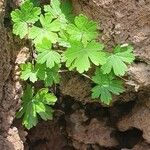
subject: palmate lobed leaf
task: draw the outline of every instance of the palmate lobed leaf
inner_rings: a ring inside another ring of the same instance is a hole
[[[61,25],[58,19],[53,19],[51,15],[47,14],[45,16],[41,15],[40,18],[40,22],[43,28],[47,29],[48,30],[53,32],[57,32],[60,31]]]
[[[38,52],[42,52],[46,50],[51,50],[52,46],[52,45],[51,41],[46,38],[45,37],[42,41],[42,43],[37,43],[35,46],[35,50]]]
[[[44,16],[42,14],[40,17],[40,22],[42,26],[42,27],[33,26],[30,30],[29,28],[29,38],[33,40],[33,41],[36,46],[38,43],[43,43],[41,42],[45,39],[47,39],[51,41],[51,43],[56,43],[58,40],[58,36],[57,31],[58,33],[61,29],[61,24],[58,19],[54,19],[53,21],[53,18],[48,14]]]
[[[44,12],[45,10],[46,14],[50,14],[54,19],[58,19],[60,21],[61,27],[62,29],[66,29],[68,20],[66,19],[65,15],[62,11],[61,8],[61,4],[60,0],[51,0],[51,1],[50,5],[45,5],[44,8]]]
[[[60,75],[58,71],[59,71],[59,66],[56,66],[50,69],[48,67],[46,70],[46,75],[44,80],[43,78],[45,85],[46,86],[50,86],[54,84],[58,84],[60,81]]]
[[[66,50],[63,55],[63,60],[66,61],[66,66],[71,70],[75,68],[79,73],[83,73],[84,71],[88,71],[91,65],[91,62],[97,66],[101,64],[105,63],[106,59],[106,54],[102,51],[104,47],[103,45],[98,43],[94,41],[92,41],[88,43],[86,47],[80,42],[73,42],[71,43],[71,47]]]
[[[28,33],[28,27],[27,23],[23,22],[19,22],[21,23],[15,23],[13,26],[13,32],[15,35],[19,35],[22,40]]]
[[[50,31],[46,29],[46,30],[43,28],[41,28],[34,26],[30,29],[29,30],[29,36],[28,34],[29,39],[32,39],[34,44],[37,45],[35,44],[42,43],[43,39],[47,38],[48,39],[53,43],[56,43],[58,39],[58,35],[57,34]]]
[[[44,7],[44,11],[47,13],[52,15],[54,19],[55,18],[59,18],[59,19],[64,26],[68,21],[72,21],[73,17],[74,18],[72,14],[72,11],[73,9],[71,0],[62,0],[64,1],[58,0],[51,0],[51,1],[50,5],[45,5]]]
[[[88,19],[87,17],[81,14],[79,16],[75,17],[75,19],[74,24],[69,24],[67,28],[68,35],[69,33],[70,35],[70,39],[73,40],[78,41],[82,41],[85,46],[89,40],[90,42],[91,40],[96,39],[97,35],[98,35],[97,28],[97,23]]]
[[[61,55],[58,53],[52,50],[47,50],[43,52],[38,54],[37,59],[37,63],[42,64],[46,63],[46,66],[51,69],[51,67],[52,69],[55,65],[60,64],[61,60]]]
[[[69,35],[65,32],[67,31],[60,31],[59,34],[59,41],[58,42],[59,46],[61,46],[65,48],[67,48],[71,47],[69,39]]]
[[[34,24],[37,20],[38,22],[39,16],[41,13],[41,8],[39,7],[34,7],[33,3],[28,0],[29,1],[25,1],[21,6],[20,9],[17,9],[11,13],[11,17],[13,22],[14,22],[13,29],[13,33],[20,36],[21,39],[25,37],[28,33],[28,28],[29,24]]]
[[[28,80],[28,78],[31,82],[35,83],[33,82],[37,81],[38,77],[37,79],[36,73],[37,71],[32,64],[28,62],[29,63],[23,64],[21,64],[21,71],[22,69],[20,78],[23,80]]]
[[[58,18],[62,13],[61,9],[60,8],[60,4],[61,6],[60,0],[51,0],[51,1],[50,5],[45,5],[44,8],[45,12],[50,14],[54,17],[52,18]]]
[[[28,0],[29,1],[25,1],[21,6],[20,9],[16,9],[14,12],[13,10],[11,14],[12,20],[12,21],[16,23],[19,22],[34,23],[39,19],[39,15],[41,14],[41,8],[39,7],[34,7],[33,3]]]
[[[42,65],[37,63],[36,65],[35,63],[35,67],[33,64],[29,63],[25,64],[22,64],[21,67],[22,70],[21,75],[21,79],[24,80],[28,80],[28,78],[31,82],[35,83],[34,82],[38,80],[43,80],[46,87],[51,86],[54,84],[58,84],[60,80],[60,76],[58,70],[59,72],[59,66],[57,65],[52,68],[51,69],[46,67],[46,64],[42,64]]]
[[[34,91],[32,87],[28,85],[27,88],[24,93],[22,99],[22,107],[17,114],[17,118],[21,118],[23,115],[23,125],[28,129],[32,128],[34,125],[35,127],[38,122],[38,116],[39,116],[44,120],[48,120],[53,118],[53,112],[54,112],[51,106],[55,104],[57,99],[54,95],[48,92],[48,89],[45,88],[38,91],[34,97],[33,95]]]
[[[36,45],[36,50],[38,51],[38,55],[36,61],[37,59],[37,63],[42,64],[46,63],[46,66],[51,69],[52,68],[56,65],[59,65],[61,61],[61,55],[57,52],[54,50],[52,50],[52,46],[51,41],[47,40],[49,39],[44,39],[43,38],[42,43]]]
[[[53,94],[49,94],[48,91],[48,89],[46,88],[41,89],[36,95],[35,98],[37,101],[40,101],[45,104],[53,106],[55,103],[57,99]]]
[[[124,92],[124,89],[122,85],[122,81],[118,80],[116,80],[114,75],[112,74],[114,73],[107,74],[103,74],[102,70],[99,68],[98,68],[95,73],[95,76],[92,77],[93,82],[97,85],[92,89],[92,97],[93,99],[98,98],[100,98],[101,101],[106,104],[109,105],[112,99],[112,94],[118,95],[123,92]]]
[[[46,64],[42,64],[41,66],[41,64],[37,64],[38,69],[37,74],[36,73],[38,79],[41,80],[43,80],[46,87],[51,86],[54,84],[58,84],[60,81],[60,77],[59,70],[60,66],[57,65],[52,68],[51,69],[46,67]]]
[[[52,108],[48,106],[43,104],[42,102],[38,102],[38,105],[36,105],[37,112],[43,120],[47,121],[48,120],[52,120],[53,118],[53,112],[54,112]]]
[[[130,64],[134,61],[135,57],[133,53],[133,47],[129,45],[118,45],[114,50],[114,54],[111,54],[107,59],[106,63],[104,65],[103,63],[102,69],[104,74],[109,74],[113,69],[114,74],[118,76],[122,76],[125,75],[125,74],[128,69],[127,65],[125,64]]]

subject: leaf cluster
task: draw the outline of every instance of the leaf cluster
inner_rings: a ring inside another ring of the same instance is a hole
[[[41,89],[35,94],[34,90],[29,84],[24,92],[22,99],[22,106],[18,112],[17,113],[17,118],[19,118],[23,117],[23,126],[24,124],[26,128],[29,129],[36,125],[38,122],[38,118],[39,116],[44,120],[52,119],[53,110],[51,106],[53,106],[55,103],[57,99],[52,93],[48,93],[48,89],[45,88]]]
[[[99,99],[105,104],[110,105],[112,98],[112,94],[118,95],[124,91],[122,83],[117,77],[124,76],[127,71],[127,65],[132,63],[134,60],[133,47],[127,44],[118,45],[114,48],[112,53],[109,53],[106,49],[104,45],[96,40],[99,34],[98,29],[99,28],[96,22],[91,20],[86,16],[82,14],[75,16],[72,13],[72,8],[70,0],[65,0],[62,4],[60,0],[51,0],[51,3],[41,8],[36,5],[29,0],[26,0],[19,9],[14,10],[11,14],[12,19],[13,23],[13,33],[17,35],[21,38],[26,38],[31,40],[33,44],[34,50],[30,53],[34,53],[32,61],[21,65],[21,80],[28,80],[33,83],[40,81],[44,82],[45,87],[50,87],[54,85],[59,83],[60,79],[59,73],[64,66],[70,71],[74,71],[75,70],[81,74],[88,72],[91,67],[94,66],[97,68],[95,74],[91,79],[95,85],[92,89],[92,99]],[[33,117],[33,108],[28,108],[28,104],[24,101],[32,101],[33,106],[30,105],[30,107],[36,106],[34,102],[38,100],[45,105],[43,101],[41,96],[34,96],[31,93],[29,97],[25,94],[22,99],[23,99],[23,112],[26,114],[27,109],[31,109],[31,119],[23,119],[28,121],[23,123],[28,129],[37,123],[37,119]],[[40,115],[38,110],[35,110],[34,115],[39,114],[43,120],[44,116]],[[48,111],[47,107],[42,110]],[[30,122],[33,118],[33,121],[30,125]],[[29,88],[28,87],[28,91],[33,89]],[[45,112],[42,114],[46,116]],[[40,92],[36,94],[39,95]],[[29,98],[25,98],[24,98],[25,96]]]

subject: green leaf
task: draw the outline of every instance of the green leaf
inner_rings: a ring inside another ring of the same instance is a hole
[[[42,52],[46,50],[51,50],[52,46],[52,45],[51,41],[46,38],[45,37],[42,41],[42,43],[39,43],[36,45],[35,46],[37,52]]]
[[[88,19],[87,17],[83,15],[80,15],[76,17],[75,20],[75,24],[69,24],[67,28],[67,32],[70,34],[70,38],[71,40],[82,41],[85,46],[89,40],[90,41],[94,39],[96,39],[97,35],[98,35],[97,30],[97,23]]]
[[[70,0],[63,0],[63,1],[60,6],[62,12],[65,16],[66,18],[69,22],[73,22],[74,18],[73,11],[72,1]]]
[[[93,99],[98,98],[100,98],[101,101],[106,104],[109,105],[112,99],[111,93],[112,94],[118,95],[123,92],[124,92],[124,87],[123,89],[122,82],[120,80],[116,80],[113,74],[112,73],[110,74],[103,74],[102,70],[101,69],[97,69],[95,74],[96,75],[92,77],[93,82],[97,85],[92,89],[92,97]]]
[[[48,106],[43,104],[42,102],[38,102],[38,105],[36,105],[37,112],[43,120],[47,121],[48,120],[52,120],[53,118],[53,112],[54,112],[52,108]]]
[[[46,67],[46,64],[40,64],[36,63],[35,66],[30,63],[26,63],[28,64],[22,64],[21,67],[22,70],[21,75],[21,79],[24,80],[28,80],[28,78],[31,82],[35,83],[34,82],[38,80],[43,80],[45,84],[46,87],[51,86],[54,84],[58,84],[60,80],[59,70],[59,66],[57,65],[52,68],[51,69]]]
[[[26,90],[25,89],[24,93],[22,97],[23,103],[27,103],[31,100],[29,99],[32,99],[33,95],[33,87],[32,89],[31,85],[27,85]]]
[[[61,56],[60,55],[60,54],[54,51],[50,50],[47,50],[43,52],[39,54],[38,53],[37,59],[37,63],[42,64],[44,64],[46,61],[46,66],[49,68],[53,68],[55,65],[60,63]]]
[[[21,108],[17,114],[18,119],[19,118],[23,116],[23,125],[28,129],[32,128],[34,125],[35,127],[38,122],[38,115],[44,120],[48,120],[53,118],[53,112],[54,112],[51,106],[55,104],[57,99],[54,95],[48,92],[48,89],[45,88],[40,90],[33,96],[34,94],[33,88],[31,86],[27,86],[27,88],[24,93],[22,99],[23,100],[22,103],[23,103]]]
[[[61,55],[57,52],[51,49],[51,42],[46,39],[44,39],[41,44],[38,44],[37,47],[37,51],[39,51],[39,53],[37,57],[37,63],[42,64],[46,63],[46,65],[48,68],[52,68],[56,65],[60,64],[61,60]]]
[[[104,74],[109,74],[113,69],[114,74],[118,76],[122,76],[125,75],[125,74],[128,69],[127,65],[125,64],[130,64],[134,61],[135,57],[133,53],[133,47],[129,45],[118,45],[114,50],[114,54],[111,54],[107,59],[106,63],[104,65],[103,63],[102,69]]]
[[[34,24],[37,20],[38,21],[40,13],[41,13],[41,11],[40,7],[34,7],[33,3],[29,1],[27,1],[22,4],[20,9],[17,9],[11,13],[12,21],[14,22],[13,29],[13,33],[20,36],[21,39],[25,37],[28,33],[28,28],[30,24]]]
[[[59,33],[59,37],[60,37],[58,42],[60,46],[67,47],[65,48],[71,47],[69,39],[69,35],[64,31],[62,31]]]
[[[22,97],[23,105],[20,110],[16,113],[16,117],[19,118],[21,118],[26,110],[25,111],[26,107],[25,106],[30,102],[30,98],[31,100],[33,96],[33,90],[31,86],[29,85],[27,85],[26,90],[25,89],[24,93]]]
[[[28,32],[28,27],[27,23],[23,22],[18,22],[20,23],[15,23],[13,26],[13,33],[20,36],[21,39],[25,37]]]
[[[39,90],[35,97],[37,101],[40,101],[45,104],[53,106],[51,105],[54,105],[56,103],[57,99],[53,94],[49,94],[48,91],[48,89],[46,88],[42,88],[44,89]]]
[[[47,39],[51,40],[52,43],[56,43],[58,38],[57,34],[50,31],[43,29],[45,28],[41,28],[34,26],[30,29],[29,30],[29,36],[28,37],[33,40],[33,42],[35,45],[39,43],[42,43],[43,39],[47,38]]]
[[[55,19],[51,19],[53,18],[49,15],[44,15],[46,16],[41,15],[40,17],[40,21],[42,26],[41,28],[39,27],[33,26],[29,31],[29,38],[33,39],[35,44],[42,43],[43,40],[46,39],[50,40],[52,44],[53,43],[56,43],[58,41],[58,37],[57,32],[59,32],[61,27],[61,25],[58,19],[53,20]]]
[[[67,24],[67,19],[66,19],[64,14],[62,12],[60,5],[61,5],[60,0],[51,0],[51,5],[45,5],[44,8],[44,12],[45,10],[46,14],[50,14],[52,17],[52,18],[56,19],[56,18],[60,21],[61,25],[61,28],[64,29],[66,28]]]
[[[53,17],[53,18],[57,18],[62,15],[62,13],[60,7],[60,1],[58,0],[52,0],[51,3],[51,5],[45,5],[44,7],[44,11],[47,13],[51,14]]]
[[[37,125],[38,121],[36,110],[36,108],[34,104],[35,103],[31,103],[27,104],[24,114],[23,120],[22,124],[28,129],[30,129],[35,126]]]
[[[37,75],[38,79],[43,80],[45,84],[46,87],[51,86],[54,84],[58,84],[60,82],[59,67],[60,66],[55,66],[52,68],[51,69],[46,67],[46,64],[41,65],[37,64],[38,69],[39,68],[37,72]]]
[[[22,69],[20,78],[23,80],[28,80],[28,79],[34,83],[36,80],[37,82],[36,70],[35,70],[33,65],[30,63],[26,63],[28,64],[22,64],[21,67],[21,71]]]
[[[71,47],[67,49],[64,53],[63,58],[64,61],[66,61],[66,66],[71,70],[75,68],[76,68],[79,73],[83,73],[84,71],[88,71],[91,66],[90,62],[91,62],[97,66],[101,64],[104,64],[106,60],[105,53],[101,51],[104,47],[103,45],[98,43],[94,41],[92,41],[88,43],[86,47],[80,42],[73,42],[71,43]]]
[[[57,66],[54,67],[50,69],[48,67],[46,70],[46,76],[44,80],[45,84],[45,86],[50,86],[54,84],[58,84],[60,81],[60,76],[58,70],[59,72],[59,67]]]

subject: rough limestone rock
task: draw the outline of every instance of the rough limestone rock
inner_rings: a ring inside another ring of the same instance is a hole
[[[37,128],[33,128],[29,133],[27,137],[29,140],[30,138],[30,143],[33,143],[30,146],[31,149],[34,150],[49,150],[47,149],[54,150],[58,150],[63,149],[66,145],[67,142],[65,136],[63,136],[62,131],[60,126],[59,128],[58,122],[55,122],[50,121],[46,122],[42,122],[35,127]]]
[[[0,149],[6,150],[10,150],[10,145],[14,145],[14,143],[13,139],[16,140],[18,139],[19,141],[19,135],[16,134],[19,134],[12,129],[12,131],[10,127],[11,126],[16,112],[20,105],[20,98],[21,92],[22,90],[21,85],[17,76],[20,74],[18,74],[17,65],[19,64],[19,60],[17,63],[16,58],[20,59],[19,58],[18,51],[20,50],[21,46],[21,44],[17,43],[16,39],[12,36],[4,26],[4,20],[6,5],[6,0],[0,0],[0,50],[0,113],[0,136],[1,134],[0,142],[0,146],[5,145],[2,149],[1,147]],[[18,145],[15,146],[13,150],[19,150],[23,149],[21,146],[21,149],[16,146]],[[22,55],[21,58],[23,58]],[[18,138],[16,139],[13,138]]]
[[[133,127],[134,127],[141,130],[142,132],[143,130],[143,137],[149,144],[150,142],[150,99],[146,99],[148,100],[143,104],[144,103],[138,104],[133,108],[132,112],[127,115],[127,116],[122,118],[118,123],[118,128],[122,131],[128,130],[129,129]]]
[[[79,145],[80,143],[83,144],[87,146],[89,144],[94,145],[98,144],[100,146],[113,147],[117,145],[118,144],[116,140],[112,137],[111,138],[111,134],[113,130],[113,129],[107,126],[105,120],[101,121],[99,121],[96,119],[91,119],[89,123],[87,123],[88,119],[85,115],[83,110],[77,110],[76,112],[72,114],[69,118],[67,117],[66,116],[67,126],[67,132],[69,137],[73,140],[74,146],[76,146],[78,142]]]
[[[63,95],[67,95],[73,97],[75,100],[80,101],[84,103],[85,102],[91,102],[90,92],[91,88],[91,84],[90,80],[88,80],[84,77],[79,75],[79,74],[68,73],[68,74],[66,73],[61,75],[63,76],[62,77],[60,85],[60,89]]]
[[[131,150],[150,150],[150,145],[146,144],[148,143],[142,142],[134,146],[135,147]]]

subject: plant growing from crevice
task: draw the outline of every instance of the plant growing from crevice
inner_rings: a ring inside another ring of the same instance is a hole
[[[75,16],[72,13],[71,1],[69,0],[62,1],[56,0],[51,0],[50,4],[43,7],[38,7],[30,0],[26,0],[20,7],[12,12],[11,15],[13,23],[13,33],[23,39],[23,38],[31,40],[34,50],[30,52],[34,54],[32,60],[20,65],[21,71],[21,79],[28,82],[29,84],[25,90],[22,99],[22,106],[17,115],[17,117],[23,117],[23,123],[28,130],[37,124],[39,115],[43,120],[52,119],[53,110],[51,106],[55,104],[57,98],[49,90],[53,85],[58,84],[61,79],[60,72],[64,69],[64,65],[70,71],[76,71],[80,74],[86,76],[92,80],[95,85],[91,91],[93,99],[99,100],[105,104],[109,105],[112,100],[112,94],[118,95],[124,92],[123,82],[117,77],[124,76],[127,70],[127,65],[132,63],[134,61],[133,48],[129,44],[117,45],[114,49],[112,53],[111,53],[106,50],[104,45],[96,40],[98,35],[99,35],[97,23],[91,20],[82,14]],[[35,92],[34,85],[38,81],[43,82],[45,88],[38,90],[40,91]],[[95,75],[90,77],[85,73],[93,66],[95,66]]]

